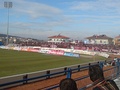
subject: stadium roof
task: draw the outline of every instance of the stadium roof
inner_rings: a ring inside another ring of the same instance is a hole
[[[105,35],[94,35],[90,37],[85,38],[88,39],[112,39],[112,38]]]
[[[65,36],[58,34],[60,35],[51,36],[47,38],[55,38],[64,39],[68,39],[70,38]]]

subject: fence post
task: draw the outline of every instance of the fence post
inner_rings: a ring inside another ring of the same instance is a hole
[[[46,79],[50,78],[50,70],[46,71],[47,76]]]
[[[105,59],[104,65],[107,65],[107,61]]]
[[[71,75],[72,73],[70,68],[68,68],[67,73],[67,78],[71,78]]]
[[[26,84],[27,83],[28,75],[27,74],[23,76],[23,84]]]
[[[103,65],[104,67],[103,62],[99,62],[99,67],[100,65],[101,69],[103,69]]]
[[[116,65],[116,74],[117,72],[116,76],[118,79],[119,76],[119,71],[120,73],[119,69],[120,71],[120,65],[119,58],[117,58]]]
[[[78,73],[80,70],[80,65],[78,65]]]
[[[67,67],[64,68],[65,76],[67,73],[66,70],[67,72]]]
[[[119,68],[118,69],[118,73],[120,76],[120,58],[118,58],[118,64],[119,62],[118,66]]]

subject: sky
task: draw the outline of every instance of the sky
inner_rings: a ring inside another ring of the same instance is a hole
[[[87,37],[95,35],[100,35],[104,34],[108,36],[113,38],[119,35],[120,33],[120,0],[0,0],[0,33],[5,34],[7,33],[8,15],[8,9],[4,7],[4,2],[12,2],[13,5],[12,8],[9,8],[9,27],[8,32],[9,30],[9,35],[12,35],[38,39],[42,40],[46,39],[50,36],[56,35],[60,34],[66,36],[71,38],[69,39],[80,40],[81,40]]]

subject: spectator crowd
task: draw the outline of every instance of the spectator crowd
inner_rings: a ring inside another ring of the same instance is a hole
[[[81,50],[96,51],[103,52],[116,53],[120,53],[120,46],[111,45],[107,45],[99,44],[100,45],[96,44],[83,44],[85,43],[81,41],[81,42],[74,43],[66,42],[59,43],[45,42],[22,42],[18,44],[21,46],[37,46],[42,47],[57,48],[65,48],[72,49]]]

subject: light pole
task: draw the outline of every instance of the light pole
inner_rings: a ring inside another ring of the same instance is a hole
[[[12,8],[12,2],[4,2],[4,7],[8,9],[8,16],[7,29],[7,36],[6,45],[10,44],[9,43],[9,35],[8,37],[9,31],[9,8]]]

